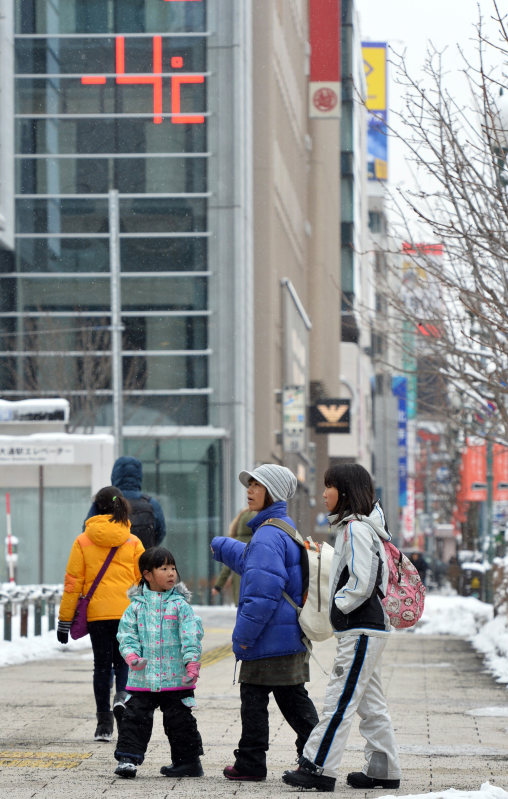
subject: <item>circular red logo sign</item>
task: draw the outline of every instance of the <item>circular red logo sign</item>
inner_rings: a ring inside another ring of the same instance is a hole
[[[336,92],[330,88],[323,87],[317,90],[313,96],[313,104],[320,112],[330,112],[337,104],[338,100]]]

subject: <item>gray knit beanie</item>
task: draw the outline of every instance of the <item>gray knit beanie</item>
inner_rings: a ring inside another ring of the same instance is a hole
[[[296,491],[297,483],[297,479],[291,470],[286,467],[273,464],[264,464],[251,471],[244,470],[240,472],[239,479],[242,484],[247,487],[251,479],[254,479],[266,488],[273,501],[285,501],[293,497]]]

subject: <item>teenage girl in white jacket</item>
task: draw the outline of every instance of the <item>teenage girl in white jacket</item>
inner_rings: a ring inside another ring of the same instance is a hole
[[[334,557],[330,579],[330,617],[338,642],[337,650],[320,720],[310,735],[296,771],[286,771],[283,776],[284,782],[299,788],[316,788],[321,791],[333,791],[355,712],[361,717],[359,729],[365,740],[365,763],[362,771],[349,773],[346,781],[352,788],[367,789],[378,786],[394,789],[399,787],[401,773],[393,729],[382,688],[380,670],[381,656],[390,633],[390,623],[381,601],[386,592],[388,573],[382,539],[390,540],[381,506],[375,501],[374,486],[369,473],[359,464],[345,464],[329,468],[324,477],[325,488],[323,496],[329,515],[332,533],[336,535]]]

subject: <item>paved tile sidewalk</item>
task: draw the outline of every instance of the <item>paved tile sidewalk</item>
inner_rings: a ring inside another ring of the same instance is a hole
[[[270,744],[267,782],[255,784],[234,784],[223,779],[222,768],[231,762],[240,731],[238,684],[233,685],[234,657],[226,654],[231,628],[205,626],[204,648],[208,651],[197,690],[198,706],[196,714],[205,749],[203,779],[173,781],[159,775],[160,766],[171,762],[160,713],[156,713],[154,733],[145,761],[134,781],[114,777],[113,743],[94,743],[95,716],[92,689],[92,665],[90,652],[49,661],[38,661],[0,669],[2,721],[0,736],[0,799],[96,799],[101,796],[161,799],[174,796],[243,797],[296,797],[302,794],[281,783],[281,772],[295,762],[294,733],[284,722],[274,703],[270,703]],[[399,796],[441,791],[449,788],[476,790],[486,781],[508,790],[508,689],[494,681],[468,643],[455,637],[418,635],[412,632],[393,633],[384,656],[383,678],[400,748],[403,776]],[[358,792],[344,785],[347,771],[361,769],[363,742],[354,723],[336,791],[337,795],[377,797],[387,793],[381,790]],[[312,661],[309,690],[319,710],[327,680]],[[334,640],[316,646],[316,654],[327,670],[333,658]]]

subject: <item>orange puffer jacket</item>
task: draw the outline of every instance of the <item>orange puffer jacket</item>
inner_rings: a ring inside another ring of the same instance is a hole
[[[145,548],[138,537],[130,533],[130,521],[126,525],[112,521],[109,514],[90,517],[86,522],[84,532],[76,538],[72,547],[66,570],[63,596],[60,604],[59,619],[63,621],[72,621],[79,596],[87,593],[112,547],[119,547],[94,593],[88,607],[87,621],[96,621],[110,619],[120,619],[130,602],[126,591],[141,579],[137,561]]]

